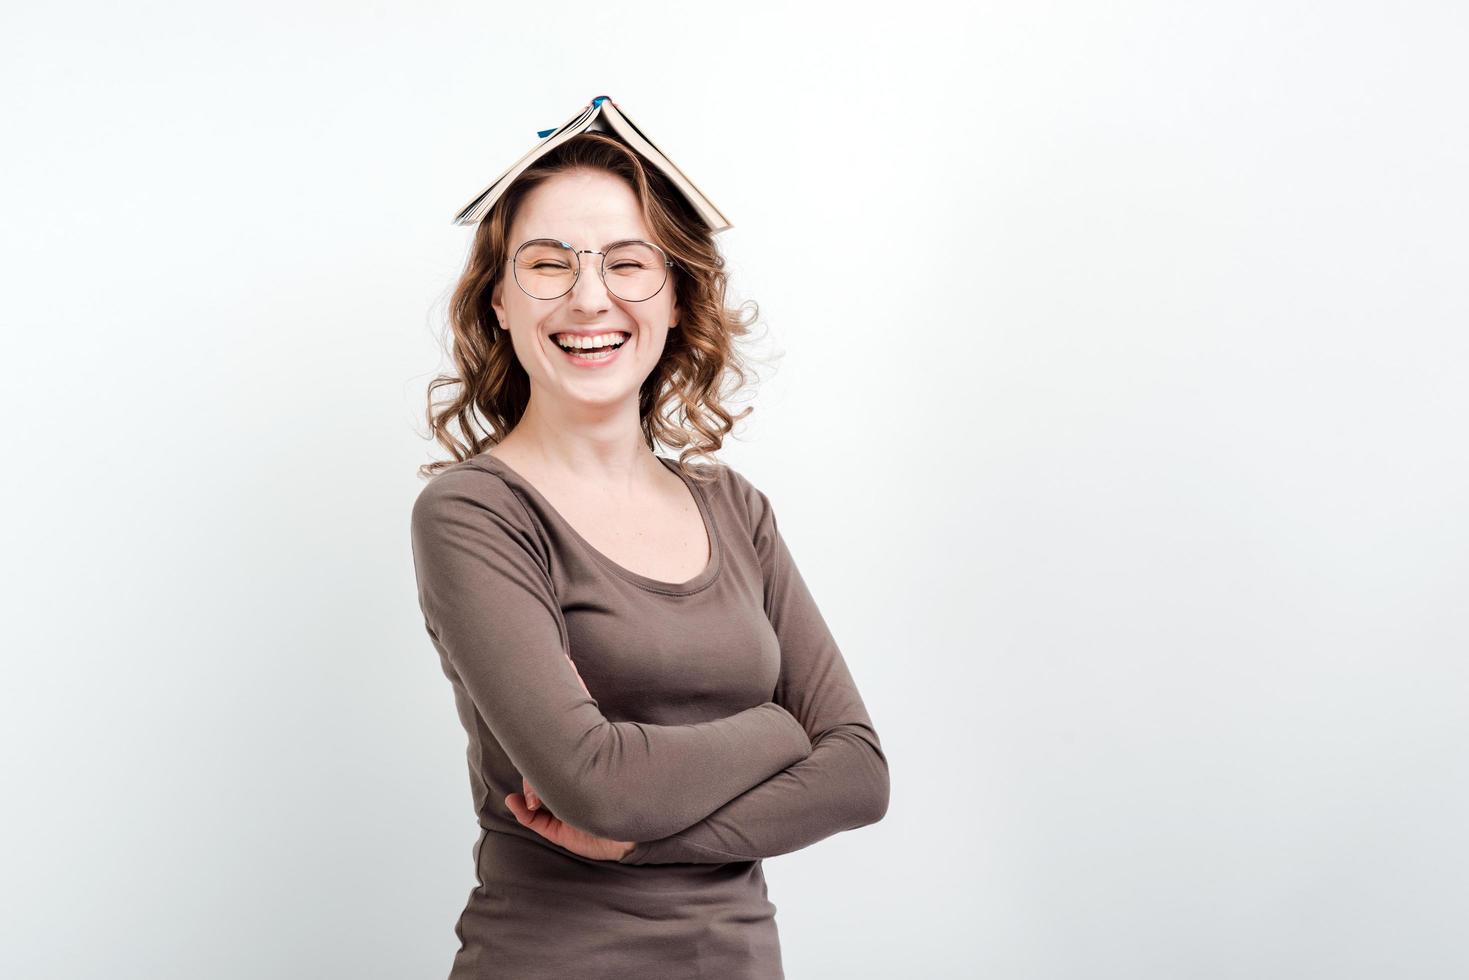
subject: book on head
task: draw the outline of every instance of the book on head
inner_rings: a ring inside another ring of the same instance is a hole
[[[665,156],[653,143],[609,97],[603,95],[595,98],[575,116],[559,127],[538,133],[543,139],[495,181],[487,187],[455,216],[454,225],[476,225],[520,174],[537,160],[578,134],[588,131],[608,133],[624,142],[665,175],[716,234],[733,225],[674,163]]]

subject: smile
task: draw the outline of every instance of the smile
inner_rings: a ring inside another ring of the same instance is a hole
[[[552,335],[552,339],[571,362],[582,366],[603,364],[614,359],[617,352],[631,336],[627,332],[613,331],[593,336],[580,336],[572,334],[560,334]]]

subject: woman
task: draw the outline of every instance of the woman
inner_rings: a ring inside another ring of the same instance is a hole
[[[769,499],[734,469],[720,463],[692,464],[654,454],[653,442],[715,450],[733,421],[719,401],[720,382],[737,368],[732,343],[747,328],[724,306],[725,272],[708,227],[658,171],[612,136],[584,132],[526,169],[483,220],[451,308],[456,376],[434,380],[459,392],[447,405],[430,407],[430,423],[458,461],[432,464],[412,512],[413,555],[424,619],[468,734],[470,777],[481,831],[475,853],[478,881],[458,922],[452,978],[782,977],[779,940],[760,860],[881,819],[888,803],[888,769],[877,734],[840,653],[779,534]],[[447,431],[451,419],[466,429],[472,418],[488,418],[492,432],[462,444]],[[666,417],[670,404],[682,412],[682,425]]]

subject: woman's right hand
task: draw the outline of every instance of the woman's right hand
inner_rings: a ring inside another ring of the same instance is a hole
[[[618,861],[636,846],[633,841],[620,841],[599,837],[568,824],[553,815],[549,810],[542,808],[534,812],[526,808],[524,796],[518,792],[506,796],[505,802],[517,821],[549,840],[579,855],[595,860]]]

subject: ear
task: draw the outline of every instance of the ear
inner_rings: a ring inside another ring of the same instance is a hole
[[[492,309],[498,321],[498,325],[501,330],[506,329],[507,318],[501,301],[503,296],[503,278],[493,289],[491,297],[491,303]]]

